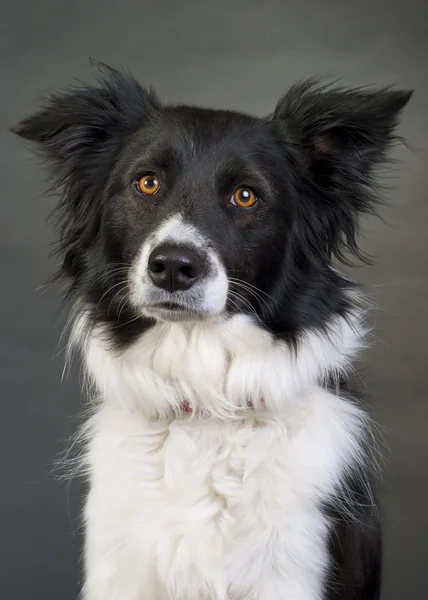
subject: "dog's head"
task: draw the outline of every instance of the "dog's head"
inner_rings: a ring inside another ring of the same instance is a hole
[[[279,102],[272,116],[262,119],[240,113],[161,104],[154,94],[141,87],[132,77],[103,66],[100,85],[77,88],[51,97],[44,108],[15,127],[16,134],[38,143],[43,154],[50,161],[55,185],[63,191],[59,206],[63,260],[60,275],[71,279],[71,296],[80,298],[94,319],[105,322],[119,338],[130,339],[154,320],[168,321],[212,319],[240,312],[251,314],[275,332],[292,335],[304,326],[321,326],[331,314],[344,308],[343,281],[331,267],[331,261],[348,250],[358,255],[356,240],[359,215],[372,209],[375,201],[373,178],[374,167],[384,161],[399,115],[412,93],[385,89],[373,91],[323,87],[312,82],[294,86]]]

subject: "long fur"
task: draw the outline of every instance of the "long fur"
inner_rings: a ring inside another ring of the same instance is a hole
[[[14,128],[17,134],[36,143],[52,169],[53,187],[61,192],[57,213],[60,231],[58,250],[63,259],[57,278],[67,280],[71,330],[69,354],[76,348],[82,353],[92,412],[81,433],[84,446],[79,468],[88,477],[89,489],[84,511],[86,532],[83,600],[378,600],[381,565],[380,517],[376,501],[371,424],[359,401],[348,392],[354,359],[365,343],[364,311],[358,286],[332,267],[334,258],[362,257],[357,242],[360,214],[377,210],[376,168],[386,161],[400,113],[412,93],[393,90],[341,89],[306,81],[291,88],[268,118],[182,106],[165,106],[127,74],[102,65],[99,85],[73,88],[52,96],[43,108]],[[202,267],[190,284],[162,287],[151,274],[150,259],[156,252],[164,260],[197,260]],[[161,189],[153,198],[140,193],[137,182],[146,173],[156,174]],[[248,210],[236,206],[234,192],[241,187],[252,190],[257,201]]]

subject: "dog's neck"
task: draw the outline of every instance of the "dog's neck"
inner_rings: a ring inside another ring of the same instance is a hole
[[[173,415],[207,415],[220,419],[234,418],[244,412],[282,412],[309,388],[339,378],[350,365],[363,343],[364,328],[361,311],[355,310],[344,317],[336,315],[322,331],[302,331],[296,347],[291,347],[254,323],[251,318],[243,315],[233,317],[220,323],[158,323],[149,329],[133,344],[123,351],[117,352],[108,345],[101,326],[89,331],[84,312],[76,322],[71,340],[72,345],[80,345],[89,379],[103,401],[143,414],[151,418],[169,418]]]

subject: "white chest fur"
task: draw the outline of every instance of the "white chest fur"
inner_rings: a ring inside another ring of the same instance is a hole
[[[353,326],[339,321],[325,338],[309,334],[293,359],[287,348],[274,342],[269,335],[241,319],[214,330],[194,329],[185,331],[161,326],[119,357],[112,355],[95,335],[84,344],[88,369],[103,397],[87,431],[89,444],[86,460],[91,486],[86,508],[86,577],[85,592],[87,600],[289,600],[321,600],[327,562],[328,523],[322,515],[320,503],[336,490],[345,471],[358,458],[364,415],[349,403],[322,389],[317,382],[324,372],[344,368],[358,343]],[[197,409],[209,410],[214,417],[174,414],[185,397]],[[254,402],[255,412],[245,408],[248,401]]]

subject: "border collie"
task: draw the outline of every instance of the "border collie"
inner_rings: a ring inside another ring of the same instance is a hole
[[[13,131],[36,144],[51,167],[54,189],[61,190],[59,205],[61,267],[57,276],[69,282],[68,298],[72,324],[69,348],[80,349],[91,391],[91,414],[84,428],[85,450],[80,464],[90,483],[85,508],[85,600],[364,600],[379,599],[381,559],[380,523],[374,488],[373,443],[369,418],[349,390],[350,368],[365,339],[364,306],[357,285],[332,266],[350,255],[361,257],[357,242],[359,215],[376,209],[375,169],[386,161],[400,113],[412,93],[390,89],[345,89],[309,81],[293,86],[266,119],[236,112],[162,104],[153,92],[145,89],[128,73],[101,66],[97,84],[83,85],[51,96],[42,109],[19,124]]]

